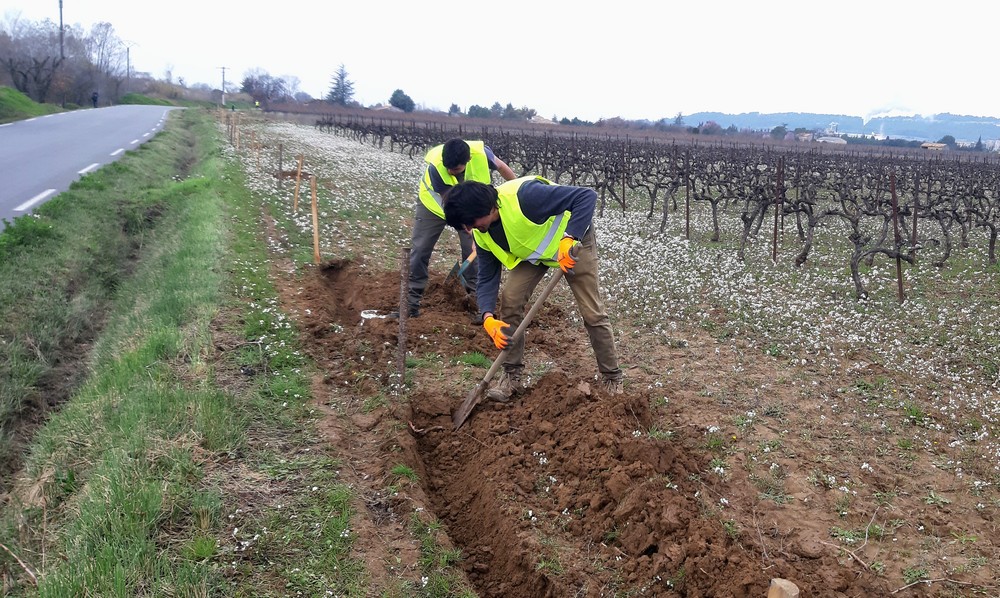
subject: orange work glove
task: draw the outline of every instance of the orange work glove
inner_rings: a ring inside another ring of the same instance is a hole
[[[508,337],[500,330],[504,328],[509,328],[508,324],[491,316],[487,316],[483,323],[485,329],[493,341],[496,347],[500,349],[505,349],[508,344]]]
[[[576,259],[570,252],[578,242],[571,237],[563,237],[559,244],[557,254],[557,261],[561,270],[566,274],[576,265]]]

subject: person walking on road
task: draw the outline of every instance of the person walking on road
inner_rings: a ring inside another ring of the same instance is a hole
[[[99,96],[97,91],[92,92],[91,100],[94,108],[98,107],[98,102]]]
[[[530,295],[551,267],[561,268],[574,295],[594,352],[603,389],[613,394],[622,394],[623,377],[611,324],[599,291],[598,258],[593,218],[597,199],[595,190],[583,187],[558,185],[541,177],[526,176],[502,184],[497,188],[474,181],[466,181],[455,186],[445,195],[443,207],[447,224],[460,231],[471,232],[478,247],[482,249],[478,276],[477,301],[484,327],[498,349],[508,349],[502,373],[486,395],[493,400],[506,401],[523,390],[522,382],[524,343],[523,335],[511,344],[509,336],[521,324]],[[509,270],[500,299],[499,318],[496,309],[502,266]],[[575,259],[569,250],[579,244]]]
[[[442,195],[454,186],[464,181],[474,181],[486,184],[492,184],[492,171],[497,171],[507,181],[514,179],[515,175],[511,168],[494,154],[492,150],[481,141],[466,141],[456,137],[430,149],[425,156],[426,168],[420,180],[412,230],[407,298],[409,317],[418,317],[421,299],[428,281],[428,266],[434,248],[446,225],[442,202]],[[468,258],[472,252],[473,242],[470,234],[460,230],[459,235],[462,261]],[[466,292],[475,293],[475,281],[477,277],[477,263],[474,259],[468,267],[464,276],[467,283]],[[395,311],[390,316],[399,316]]]

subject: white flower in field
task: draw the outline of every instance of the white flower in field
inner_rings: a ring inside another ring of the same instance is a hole
[[[870,472],[874,472],[873,468],[869,463],[865,462],[861,464],[861,469],[864,471]]]

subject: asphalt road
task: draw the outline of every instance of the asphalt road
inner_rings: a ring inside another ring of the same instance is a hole
[[[163,126],[172,107],[156,106],[122,105],[111,107],[71,111],[0,125],[0,219],[12,222],[14,218],[28,214],[38,206],[62,192],[82,176],[118,159],[126,152],[151,139]]]

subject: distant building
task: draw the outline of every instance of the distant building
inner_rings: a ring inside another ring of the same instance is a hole
[[[841,145],[846,145],[847,141],[839,137],[821,136],[816,139],[817,142],[823,143],[827,143]]]
[[[948,146],[946,144],[942,143],[929,142],[925,142],[919,146],[923,149],[938,151],[946,150]]]
[[[557,124],[550,119],[544,117],[539,115],[534,115],[529,121],[530,123],[535,124],[545,124],[552,125]]]

